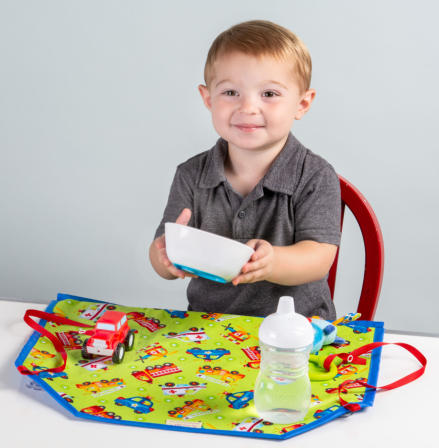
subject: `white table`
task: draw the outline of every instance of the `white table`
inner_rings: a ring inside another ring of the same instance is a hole
[[[17,371],[14,365],[16,357],[32,331],[22,320],[25,310],[31,308],[43,310],[48,305],[7,301],[0,301],[0,339],[2,358],[0,362],[0,417],[1,441],[8,441],[7,447],[54,447],[57,443],[62,448],[145,446],[153,448],[173,446],[178,448],[255,447],[279,444],[286,447],[316,448],[329,446],[354,448],[387,446],[400,448],[409,447],[439,447],[437,431],[437,409],[439,398],[439,338],[398,334],[386,334],[384,340],[388,342],[404,342],[414,345],[428,358],[427,372],[416,381],[399,389],[377,393],[374,406],[346,418],[340,418],[316,429],[281,442],[262,439],[202,434],[153,429],[101,423],[75,418],[43,391],[35,391],[26,387],[27,381]],[[418,368],[419,364],[409,353],[398,347],[390,346],[383,349],[379,380],[379,385],[386,384]]]

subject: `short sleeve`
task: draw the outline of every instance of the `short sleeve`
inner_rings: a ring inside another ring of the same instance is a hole
[[[301,179],[295,200],[295,242],[306,240],[339,245],[341,235],[340,228],[341,206],[341,199],[339,178],[330,164],[313,171]]]
[[[191,181],[191,177],[180,165],[177,169],[171,186],[166,207],[165,208],[161,221],[155,233],[154,239],[158,237],[164,233],[164,226],[165,222],[175,222],[183,209],[188,207],[193,213],[193,181]],[[190,225],[193,218],[191,218]]]

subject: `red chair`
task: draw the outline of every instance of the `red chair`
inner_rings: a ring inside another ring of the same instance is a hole
[[[344,211],[346,206],[351,210],[360,227],[364,241],[365,253],[365,267],[362,288],[357,310],[362,315],[361,319],[368,320],[373,320],[379,298],[382,283],[384,264],[384,244],[381,229],[375,214],[372,208],[360,191],[344,178],[339,176],[340,181],[342,205],[341,216],[341,230],[343,225]],[[328,283],[330,290],[332,299],[334,299],[334,293],[339,251],[338,249],[335,259],[328,276]]]

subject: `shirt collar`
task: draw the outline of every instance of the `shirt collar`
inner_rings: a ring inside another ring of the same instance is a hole
[[[255,189],[267,188],[273,191],[289,194],[293,193],[296,181],[294,177],[296,171],[294,168],[303,158],[305,154],[305,149],[297,139],[290,132],[283,148],[273,162],[266,174]],[[214,188],[226,180],[224,172],[224,163],[227,152],[227,142],[220,137],[208,153],[206,164],[201,175],[199,185],[202,188]]]
[[[217,186],[222,182],[227,181],[224,172],[224,163],[227,153],[228,144],[223,138],[219,138],[216,143],[208,152],[207,159],[200,178],[199,185],[202,188],[213,188]]]
[[[274,161],[264,177],[261,181],[263,186],[273,191],[289,194],[293,194],[296,183],[296,176],[298,172],[297,166],[299,166],[305,155],[306,150],[300,142],[290,132],[283,148]]]

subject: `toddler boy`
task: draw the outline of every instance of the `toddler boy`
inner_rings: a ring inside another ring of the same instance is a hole
[[[205,85],[200,85],[199,90],[205,105],[211,113],[213,124],[220,137],[212,148],[193,157],[178,166],[163,217],[150,248],[150,260],[157,273],[167,279],[191,277],[187,290],[189,310],[264,316],[275,311],[280,296],[289,295],[295,297],[296,311],[306,316],[318,315],[326,319],[335,319],[335,312],[326,279],[340,241],[340,194],[338,177],[329,163],[304,147],[290,132],[294,120],[299,120],[308,111],[316,93],[310,87],[311,59],[305,46],[292,32],[271,22],[258,20],[238,24],[220,34],[210,47],[204,71]],[[223,284],[196,277],[175,268],[167,257],[164,236],[164,223],[170,221],[185,224],[246,243],[256,251],[232,283]]]

